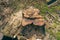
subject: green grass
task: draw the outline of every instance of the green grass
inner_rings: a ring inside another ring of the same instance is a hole
[[[56,35],[57,40],[60,40],[60,32],[57,32]]]

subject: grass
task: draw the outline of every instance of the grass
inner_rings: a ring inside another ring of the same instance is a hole
[[[57,32],[56,35],[57,40],[60,40],[60,32]]]

